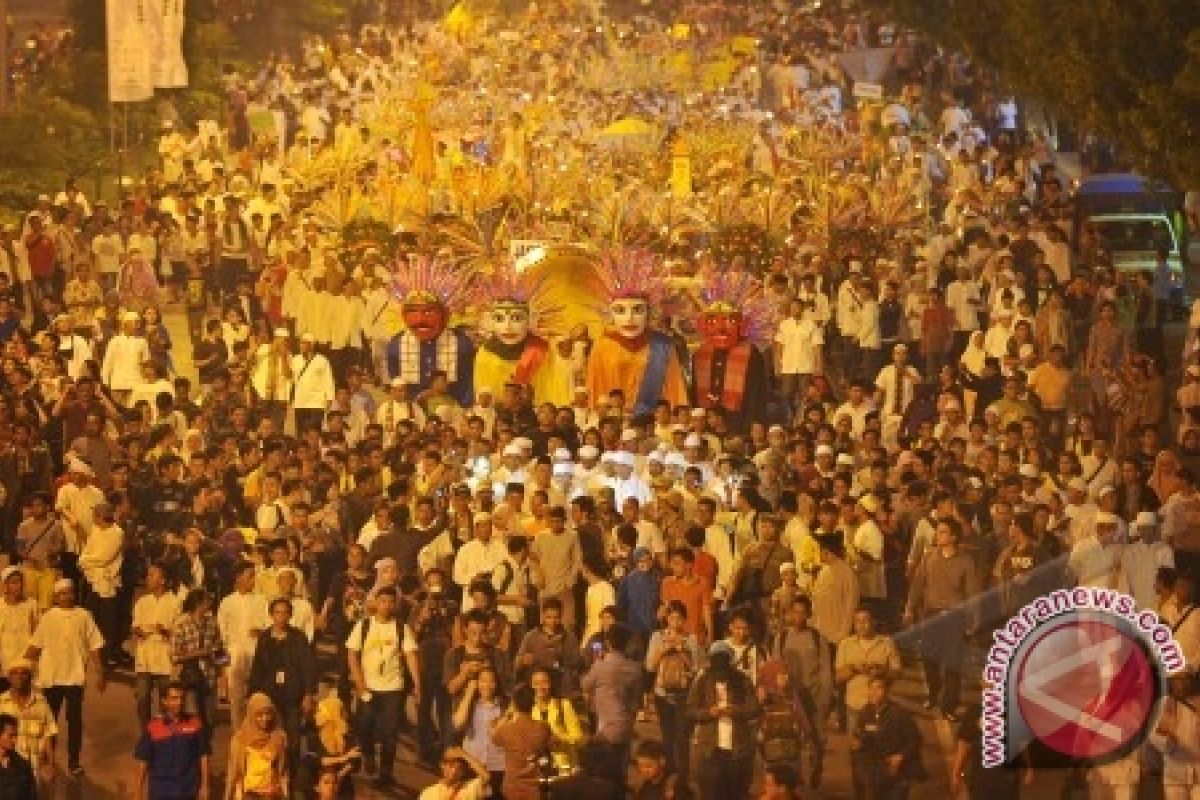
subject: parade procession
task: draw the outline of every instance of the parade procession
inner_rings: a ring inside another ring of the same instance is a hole
[[[1082,64],[1089,53],[1071,31],[1138,28],[1173,71],[1200,13],[1167,0],[1138,17],[1107,0],[1043,21],[1028,0],[1012,0],[989,34],[986,13],[937,0],[664,0],[106,0],[1,0],[0,144],[0,800],[270,800],[404,797],[425,800],[1200,798],[1200,613],[1200,309],[1191,273],[1190,229],[1200,223],[1200,164],[1161,135],[1128,135],[1171,79],[1124,94],[1129,117],[1072,102],[1098,89],[1068,70],[1053,88],[1023,75],[1010,35],[1023,23]],[[1200,57],[1190,55],[1173,84],[1181,99],[1200,86]],[[1194,124],[1184,100],[1148,127]],[[1123,57],[1106,77],[1132,81]]]

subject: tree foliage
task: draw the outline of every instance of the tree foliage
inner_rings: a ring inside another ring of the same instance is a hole
[[[95,124],[95,118],[89,111],[57,97],[34,95],[25,99],[21,106],[0,117],[0,170],[0,209],[30,209],[38,195],[59,188],[67,177],[76,177],[91,192],[90,180],[97,175],[107,154],[106,132]]]
[[[963,51],[982,64],[995,69],[1005,83],[1021,95],[1038,99],[1064,118],[1113,142],[1140,170],[1166,178],[1180,188],[1200,187],[1200,18],[1200,4],[1194,0],[1000,0],[868,0],[945,45]]]

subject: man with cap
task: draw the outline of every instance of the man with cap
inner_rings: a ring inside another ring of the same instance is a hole
[[[285,328],[281,327],[274,330],[272,342],[260,344],[254,354],[251,368],[251,384],[257,396],[264,404],[268,413],[274,421],[276,431],[283,431],[287,407],[292,395],[294,376],[292,370],[292,354],[290,350],[290,332]]]
[[[83,773],[80,758],[83,739],[83,697],[89,661],[95,676],[97,690],[103,692],[107,684],[102,657],[105,641],[90,612],[75,605],[75,587],[71,580],[63,578],[56,582],[54,595],[55,605],[43,614],[31,639],[26,657],[37,662],[36,685],[41,688],[55,717],[66,703],[68,771],[75,777]]]
[[[1119,518],[1113,513],[1098,509],[1093,516],[1087,529],[1071,548],[1067,566],[1069,574],[1077,586],[1116,588],[1117,572],[1122,547],[1117,540]]]
[[[861,262],[851,260],[848,274],[838,288],[834,310],[834,321],[840,337],[844,374],[855,375],[859,365],[858,335],[861,322],[861,311],[865,301],[862,295],[862,285],[863,279]]]
[[[317,351],[315,335],[306,332],[300,339],[300,352],[292,357],[291,370],[293,376],[293,391],[292,398],[297,432],[301,433],[310,429],[320,429],[325,413],[335,396],[335,388],[333,371],[326,357]]]
[[[146,339],[138,332],[139,316],[136,311],[126,311],[121,314],[121,330],[107,342],[101,369],[101,380],[111,391],[115,400],[121,405],[127,405],[132,390],[142,382],[141,367],[143,363],[150,361],[151,357]]]
[[[1170,545],[1160,540],[1157,515],[1151,511],[1138,512],[1129,528],[1129,543],[1122,547],[1120,555],[1120,571],[1127,591],[1137,602],[1138,607],[1144,609],[1154,609],[1157,603],[1156,580],[1160,568],[1175,568],[1175,557]]]
[[[873,494],[864,494],[858,501],[855,511],[856,527],[850,541],[851,562],[859,581],[859,593],[865,605],[879,618],[884,610],[880,607],[887,595],[883,561],[884,537],[876,519],[882,508],[880,500]]]
[[[78,576],[77,559],[93,527],[95,507],[106,500],[102,490],[93,484],[96,472],[86,462],[72,456],[67,459],[67,472],[70,480],[59,488],[54,505],[61,521],[64,537],[64,547],[60,557],[60,569],[63,574],[73,578]]]
[[[653,494],[648,484],[639,476],[635,474],[637,460],[634,453],[627,451],[620,451],[613,454],[613,460],[615,468],[615,474],[608,484],[614,490],[617,504],[622,505],[626,499],[632,498],[638,500],[640,504],[645,505],[653,501]]]
[[[1090,535],[1093,519],[1099,509],[1088,496],[1088,484],[1084,478],[1076,476],[1068,482],[1063,513],[1067,520],[1067,540],[1065,544],[1069,547],[1086,536]]]
[[[462,590],[462,609],[466,611],[472,609],[471,585],[477,578],[484,578],[490,581],[493,572],[505,560],[507,553],[506,545],[494,533],[492,514],[480,512],[475,515],[473,522],[474,538],[459,548],[453,562],[452,579]]]
[[[132,664],[132,658],[122,649],[121,625],[118,593],[122,584],[124,532],[115,522],[113,506],[104,501],[93,508],[93,525],[79,557],[78,565],[85,582],[85,601],[105,639],[105,661],[108,666],[124,666]]]
[[[21,656],[5,666],[8,689],[0,694],[0,715],[12,716],[17,722],[15,750],[29,762],[35,774],[43,781],[49,781],[53,779],[55,743],[58,731],[55,716],[42,692],[33,686],[33,662]]]
[[[883,422],[884,441],[890,444],[894,443],[900,429],[903,416],[915,397],[917,385],[921,382],[921,377],[915,368],[908,363],[909,354],[907,345],[900,343],[892,348],[892,361],[881,369],[874,380],[876,406],[880,411]]]

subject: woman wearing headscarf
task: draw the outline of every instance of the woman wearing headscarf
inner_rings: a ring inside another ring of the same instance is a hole
[[[311,723],[316,735],[309,739],[310,752],[305,753],[306,766],[311,770],[308,774],[320,774],[333,769],[337,777],[338,784],[335,796],[341,800],[354,797],[354,788],[349,776],[362,756],[360,748],[354,743],[343,702],[335,694],[323,699],[317,704]]]
[[[249,698],[242,723],[231,739],[228,762],[225,800],[282,800],[289,797],[286,736],[278,723],[277,712],[271,700],[264,693],[255,693]]]
[[[399,572],[397,562],[392,557],[386,557],[377,561],[374,566],[376,574],[374,584],[366,594],[365,605],[365,614],[373,613],[374,605],[374,599],[380,590],[388,588],[398,592]]]

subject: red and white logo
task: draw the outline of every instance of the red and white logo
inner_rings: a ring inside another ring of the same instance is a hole
[[[1123,751],[1145,733],[1158,701],[1158,672],[1146,647],[1134,634],[1100,618],[1067,618],[1036,631],[1016,666],[1015,689],[1018,709],[1030,732],[1051,749],[1073,758],[1102,761]]]

